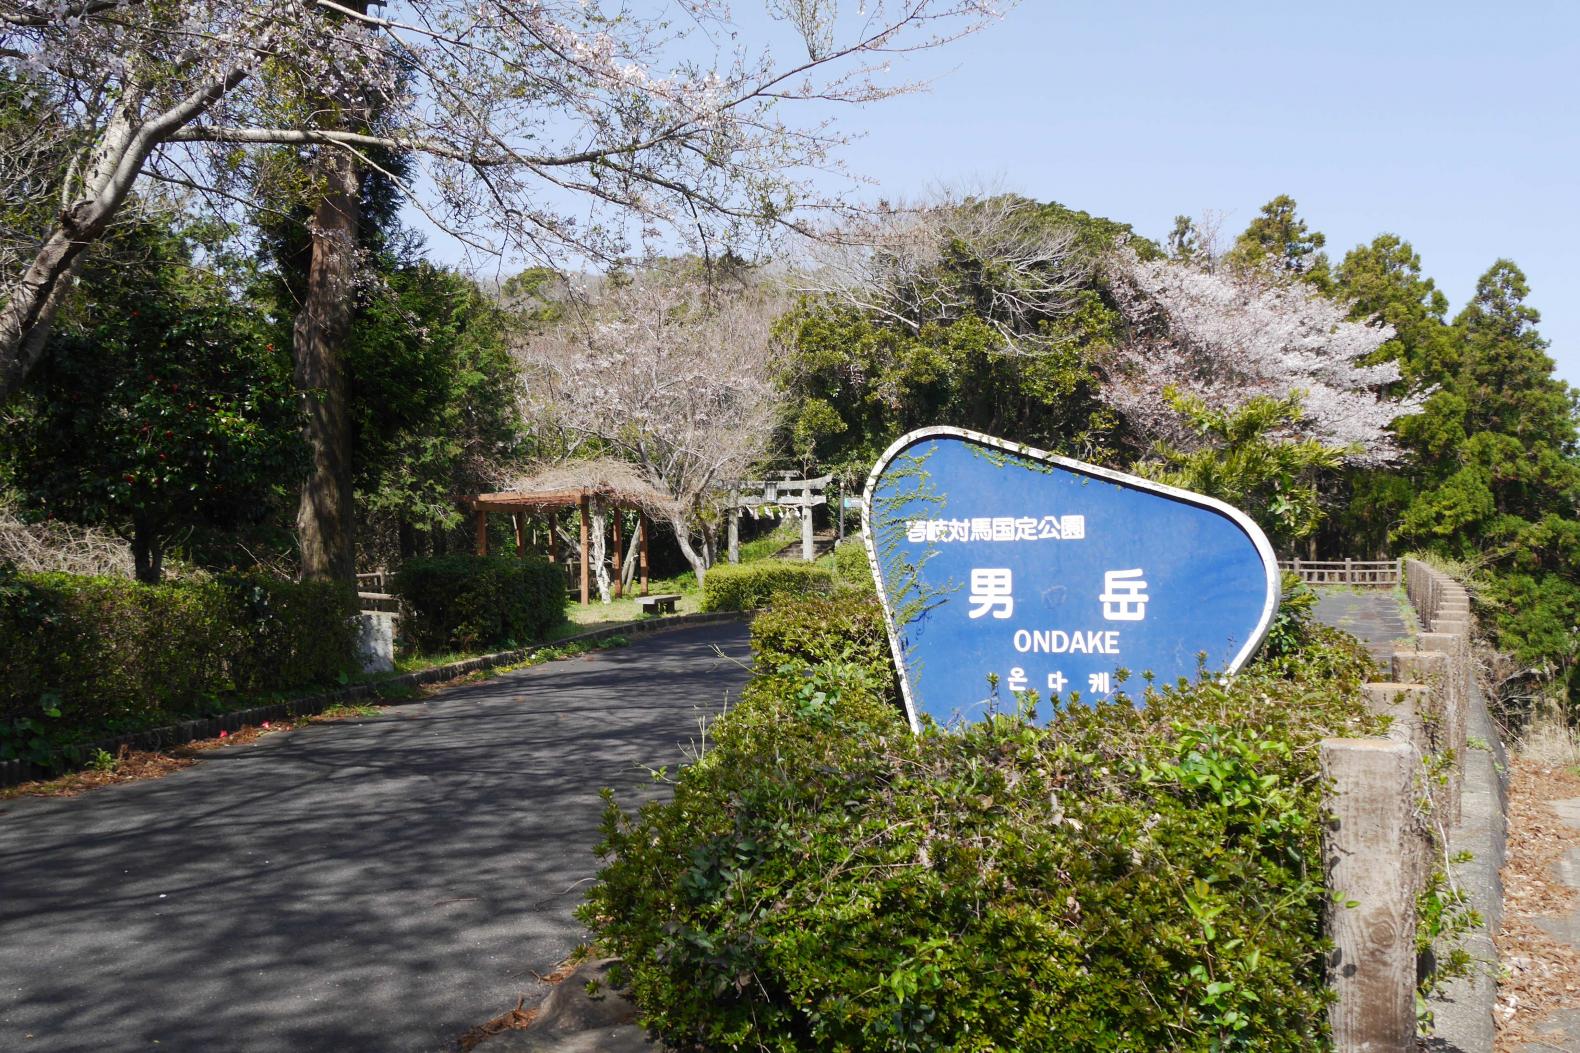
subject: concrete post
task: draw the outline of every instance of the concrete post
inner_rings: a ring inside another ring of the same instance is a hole
[[[1392,657],[1392,671],[1395,682],[1422,684],[1429,689],[1429,703],[1421,715],[1431,741],[1431,752],[1439,756],[1451,755],[1453,760],[1445,772],[1446,779],[1443,784],[1429,787],[1432,799],[1444,823],[1449,826],[1457,824],[1461,814],[1460,801],[1463,765],[1463,750],[1455,751],[1453,738],[1456,719],[1453,714],[1454,702],[1449,655],[1429,651],[1419,650],[1414,652],[1396,652]],[[1462,727],[1464,718],[1462,714],[1457,720]]]
[[[1369,711],[1392,718],[1387,737],[1393,740],[1409,742],[1417,767],[1417,780],[1413,786],[1418,797],[1427,790],[1420,780],[1425,773],[1422,762],[1431,749],[1430,735],[1422,717],[1432,704],[1429,689],[1423,685],[1392,682],[1363,684],[1362,693]],[[1419,891],[1429,878],[1434,859],[1435,832],[1429,824],[1417,821],[1413,825],[1413,836],[1402,846],[1410,849],[1410,876],[1413,888]]]
[[[1409,742],[1423,755],[1431,750],[1431,741],[1423,716],[1431,706],[1429,690],[1425,685],[1397,682],[1379,682],[1362,685],[1362,692],[1369,710],[1377,714],[1392,717],[1388,738],[1401,738]]]
[[[1448,694],[1445,705],[1445,728],[1447,745],[1453,750],[1455,759],[1454,770],[1461,785],[1466,756],[1470,699],[1472,690],[1468,636],[1462,633],[1433,632],[1420,634],[1416,640],[1419,650],[1447,655],[1448,667],[1446,679]]]
[[[740,515],[739,498],[739,491],[733,488],[730,492],[729,505],[727,516],[727,528],[728,562],[732,564],[739,564],[739,519]]]
[[[1327,739],[1321,743],[1321,765],[1329,790],[1323,848],[1328,889],[1328,929],[1335,943],[1328,962],[1328,979],[1338,998],[1330,1008],[1334,1050],[1345,1053],[1414,1053],[1416,1046],[1415,984],[1416,980],[1414,867],[1405,848],[1413,826],[1415,754],[1409,743],[1398,739]]]
[[[802,558],[804,562],[812,562],[815,558],[815,551],[813,517],[813,496],[812,489],[809,484],[802,492],[802,522],[801,526],[802,542]]]

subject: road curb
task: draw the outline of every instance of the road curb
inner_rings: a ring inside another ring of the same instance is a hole
[[[210,718],[183,721],[113,738],[95,741],[77,747],[86,755],[99,748],[113,755],[123,747],[138,750],[161,750],[239,730],[245,726],[315,715],[335,705],[378,697],[381,689],[392,687],[415,687],[451,681],[474,673],[521,662],[538,653],[580,643],[595,643],[619,636],[641,636],[723,622],[750,620],[757,612],[714,612],[676,615],[606,626],[562,639],[475,657],[370,683],[357,684],[264,705],[235,710]],[[53,777],[79,766],[65,763],[59,753],[55,764],[37,765],[21,760],[0,761],[0,789],[35,779]],[[388,700],[385,704],[398,705],[405,700]]]

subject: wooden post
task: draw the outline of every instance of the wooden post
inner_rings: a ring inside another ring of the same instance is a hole
[[[555,565],[558,561],[558,545],[556,516],[551,512],[547,519],[548,534],[547,547],[548,562]]]
[[[589,496],[584,492],[579,500],[580,516],[580,601],[584,606],[590,603],[590,535]]]
[[[485,557],[488,553],[488,533],[487,510],[480,506],[475,509],[475,549],[477,555]]]
[[[1345,560],[1345,583],[1351,585],[1358,584],[1354,577],[1353,562],[1352,558],[1347,557]]]
[[[525,518],[524,513],[518,511],[511,514],[514,528],[516,552],[518,558],[524,558],[526,554]]]
[[[1416,980],[1414,864],[1405,845],[1412,840],[1416,759],[1410,743],[1395,739],[1326,739],[1320,745],[1321,768],[1330,788],[1326,809],[1330,817],[1322,840],[1329,896],[1325,907],[1334,947],[1328,961],[1328,979],[1337,996],[1329,1011],[1334,1050],[1340,1053],[1412,1053],[1416,1048]]]
[[[645,511],[638,511],[640,591],[642,596],[647,596],[649,592],[649,522]]]
[[[612,523],[613,549],[613,596],[617,599],[623,596],[623,554],[622,531],[623,510],[617,505],[613,508]]]

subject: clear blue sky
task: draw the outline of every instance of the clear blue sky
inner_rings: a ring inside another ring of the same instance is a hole
[[[875,179],[872,196],[914,197],[939,184],[981,182],[1131,223],[1142,234],[1162,238],[1176,214],[1220,210],[1230,237],[1273,195],[1289,193],[1337,260],[1350,247],[1388,230],[1411,241],[1457,312],[1483,270],[1504,255],[1526,270],[1560,376],[1580,385],[1580,2],[1573,0],[1327,2],[1025,0],[999,26],[935,53],[911,57],[902,72],[937,78],[931,92],[843,112],[843,127],[866,134],[844,154],[851,168]],[[741,14],[756,0],[735,0]]]

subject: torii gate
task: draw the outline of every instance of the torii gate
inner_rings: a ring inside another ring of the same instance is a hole
[[[802,560],[809,563],[815,559],[815,550],[812,508],[827,503],[826,489],[834,477],[827,475],[815,478],[795,479],[786,471],[780,479],[760,480],[741,480],[725,484],[722,488],[729,492],[726,507],[727,517],[728,559],[730,563],[739,563],[738,523],[741,510],[771,506],[790,506],[798,508],[801,517]]]

